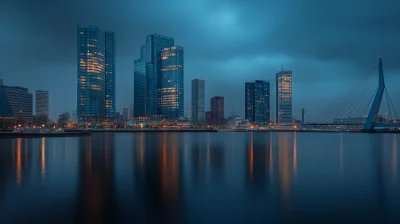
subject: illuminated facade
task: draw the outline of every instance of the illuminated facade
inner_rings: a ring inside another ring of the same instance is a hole
[[[77,28],[77,89],[77,114],[80,121],[90,120],[94,119],[113,118],[115,117],[115,41],[113,32],[105,31],[101,31],[97,26],[86,26],[78,25]]]
[[[160,114],[159,100],[161,92],[159,90],[161,86],[161,62],[162,64],[161,55],[162,49],[166,48],[170,48],[174,46],[174,39],[170,37],[164,36],[157,34],[151,34],[146,37],[146,43],[141,48],[141,57],[134,61],[134,117],[152,117]]]
[[[49,113],[49,95],[48,91],[38,90],[35,91],[36,109],[36,118],[41,117],[45,119],[48,119]]]
[[[165,48],[161,51],[161,76],[159,92],[159,110],[161,116],[168,119],[175,118],[184,117],[184,52],[182,47],[176,46],[177,47]]]
[[[290,124],[293,122],[292,115],[292,71],[279,71],[276,75],[276,123],[279,124]]]
[[[203,79],[195,79],[193,80],[192,81],[192,100],[191,98],[192,103],[191,107],[192,111],[192,123],[196,124],[205,122],[205,80]]]
[[[28,89],[26,88],[15,86],[10,86],[0,85],[0,117],[13,117],[19,120],[32,121],[33,99],[32,94],[28,92]]]
[[[252,122],[262,124],[270,124],[270,83],[267,81],[263,81],[257,80],[254,82],[245,82],[245,118]]]
[[[104,35],[105,35],[105,118],[114,118],[116,113],[116,96],[115,98],[116,90],[116,78],[115,55],[115,34],[112,32],[106,31]]]

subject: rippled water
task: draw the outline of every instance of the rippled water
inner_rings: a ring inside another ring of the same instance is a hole
[[[0,223],[26,222],[31,223],[177,223],[253,222],[284,223],[294,222],[323,223],[331,222],[374,223],[400,223],[400,184],[398,146],[399,134],[280,133],[106,133],[85,137],[24,139],[0,139]]]

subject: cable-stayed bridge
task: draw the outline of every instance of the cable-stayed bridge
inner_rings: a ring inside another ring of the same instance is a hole
[[[303,126],[317,126],[340,125],[346,125],[359,126],[362,131],[367,132],[373,132],[375,128],[400,128],[400,124],[398,121],[397,115],[388,91],[385,85],[382,58],[380,58],[377,66],[349,89],[348,91],[341,95],[334,101],[329,104],[314,117],[315,120],[302,125]],[[382,105],[385,105],[387,112],[384,116],[378,115]]]

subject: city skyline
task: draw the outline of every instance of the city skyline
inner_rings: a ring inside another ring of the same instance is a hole
[[[40,7],[30,2],[20,1],[16,3],[2,5],[0,10],[11,26],[4,26],[3,32],[9,33],[2,43],[3,79],[10,85],[25,86],[31,91],[38,89],[47,89],[52,96],[50,100],[50,117],[55,120],[61,112],[76,110],[75,84],[76,58],[76,23],[92,24],[115,32],[117,45],[116,62],[118,73],[117,81],[116,108],[128,107],[132,104],[133,60],[139,57],[140,47],[145,36],[154,32],[173,37],[185,48],[185,86],[190,86],[190,80],[196,77],[202,77],[208,81],[206,92],[208,96],[220,95],[225,97],[226,111],[234,110],[237,114],[244,116],[243,105],[236,105],[236,101],[244,102],[244,95],[237,89],[242,89],[243,83],[258,79],[271,81],[271,89],[275,89],[274,74],[281,67],[295,71],[293,95],[293,112],[299,120],[301,108],[306,108],[309,116],[323,107],[360,76],[366,72],[380,55],[385,59],[385,74],[388,81],[387,86],[395,102],[399,100],[400,91],[395,86],[400,80],[395,75],[399,73],[398,53],[400,48],[397,43],[400,34],[396,27],[397,16],[395,3],[383,2],[370,2],[361,8],[356,21],[353,16],[353,10],[338,2],[327,5],[314,2],[307,8],[301,7],[295,2],[289,6],[282,3],[257,3],[213,1],[216,7],[211,10],[206,10],[207,1],[194,3],[175,1],[168,3],[157,1],[150,3],[138,1],[95,4],[89,1],[84,3],[67,2],[62,6],[52,2]],[[185,89],[185,116],[190,115],[190,88]],[[276,18],[282,12],[288,12],[287,20],[269,19],[269,15]],[[60,8],[60,15],[52,18],[47,12]],[[96,13],[84,11],[88,5],[96,9]],[[324,92],[312,98],[308,97],[316,92]],[[288,30],[302,35],[287,35]],[[22,41],[24,37],[31,39],[29,43]],[[109,12],[107,18],[98,16]],[[147,18],[146,23],[141,23],[141,18]],[[270,110],[275,111],[273,100]],[[338,9],[342,13],[338,19],[337,13]],[[372,47],[371,43],[383,43]],[[36,79],[27,79],[28,74]],[[379,37],[373,34],[379,31]],[[270,96],[275,99],[273,91]],[[312,19],[318,16],[318,21]],[[29,21],[29,26],[24,25]],[[150,10],[153,6],[156,10]]]

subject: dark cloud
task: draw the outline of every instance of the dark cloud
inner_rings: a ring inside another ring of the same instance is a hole
[[[132,105],[133,60],[139,57],[139,50],[147,34],[158,33],[174,37],[177,44],[185,47],[185,107],[190,111],[190,80],[197,77],[207,78],[207,96],[222,95],[226,97],[226,110],[244,114],[244,82],[257,79],[270,80],[275,87],[275,74],[282,66],[286,69],[292,69],[294,77],[294,110],[299,111],[303,106],[310,110],[319,110],[325,103],[339,94],[348,86],[376,65],[379,56],[383,56],[388,88],[392,93],[392,97],[398,102],[400,93],[395,84],[399,82],[400,64],[398,58],[400,58],[400,2],[395,1],[351,0],[324,1],[312,0],[293,1],[257,0],[250,1],[228,0],[190,0],[108,1],[102,0],[98,1],[0,0],[0,65],[2,72],[0,76],[6,84],[26,86],[32,91],[39,88],[49,90],[51,95],[51,115],[54,119],[62,111],[76,109],[76,27],[77,23],[96,25],[103,29],[115,31],[117,38],[117,111]]]

